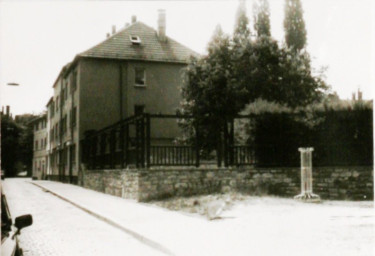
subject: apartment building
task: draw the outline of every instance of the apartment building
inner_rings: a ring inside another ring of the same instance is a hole
[[[76,183],[81,166],[81,158],[82,150],[81,143],[87,131],[98,130],[122,120],[139,112],[174,114],[180,103],[180,88],[182,84],[182,71],[191,56],[197,54],[166,35],[166,16],[164,11],[160,9],[156,30],[132,17],[131,24],[118,31],[113,27],[112,32],[105,40],[92,48],[77,55],[72,61],[62,68],[53,86],[54,94],[47,105],[48,111],[49,133],[50,179],[66,182]]]

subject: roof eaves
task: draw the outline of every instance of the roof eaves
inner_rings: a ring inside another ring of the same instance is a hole
[[[34,123],[39,120],[44,119],[47,117],[47,114],[43,114],[39,116],[34,118],[34,119],[31,120],[26,124],[30,124]]]
[[[125,57],[127,58],[118,57],[114,57],[98,56],[82,55],[81,58],[88,58],[99,59],[103,59],[122,60],[137,61],[152,62],[167,63],[186,64],[188,63],[188,60],[170,60],[164,59],[166,60],[160,60],[140,58],[131,58]]]
[[[47,103],[46,106],[47,107],[52,103],[53,99],[53,97],[51,97]]]
[[[69,68],[74,61],[68,63],[64,66],[63,66],[59,74],[55,80],[52,87],[54,88],[56,86],[57,82],[62,75],[63,75],[67,68]]]

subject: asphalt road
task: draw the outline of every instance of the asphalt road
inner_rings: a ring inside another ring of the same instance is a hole
[[[28,179],[6,179],[2,182],[3,190],[6,195],[8,203],[13,219],[18,216],[25,214],[32,214],[34,223],[33,225],[22,230],[20,238],[20,243],[25,256],[45,256],[88,255],[92,256],[101,255],[159,255],[159,253],[151,248],[146,246],[127,234],[90,215],[30,183]]]

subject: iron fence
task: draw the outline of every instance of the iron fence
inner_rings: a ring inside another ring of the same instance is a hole
[[[298,124],[290,123],[289,119],[282,115],[275,117],[264,115],[260,118],[254,115],[238,116],[234,119],[228,120],[218,127],[220,137],[216,138],[218,142],[213,155],[208,158],[203,154],[204,142],[202,135],[206,131],[204,126],[194,125],[193,139],[182,144],[174,141],[178,133],[178,120],[189,119],[194,120],[192,116],[172,115],[153,115],[145,113],[144,114],[130,117],[98,131],[88,131],[83,142],[83,161],[91,169],[104,169],[125,168],[129,166],[141,167],[162,166],[199,166],[203,164],[216,162],[217,166],[236,166],[249,165],[262,167],[277,166],[282,166],[286,167],[299,166],[299,158],[298,147],[314,147],[314,166],[366,165],[373,163],[372,152],[372,137],[363,132],[353,139],[342,135],[340,140],[326,142],[327,134],[331,134],[333,130],[322,125],[318,130],[312,131]],[[236,120],[243,120],[251,124],[255,131],[252,138],[240,139],[235,130],[243,130],[243,127],[236,127]],[[367,142],[366,137],[371,137],[371,141]],[[171,132],[174,125],[175,132]]]

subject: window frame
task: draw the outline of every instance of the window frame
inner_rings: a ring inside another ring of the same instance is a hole
[[[146,73],[146,69],[143,67],[135,67],[134,70],[134,85],[135,87],[139,87],[142,88],[147,87]],[[139,83],[137,83],[138,79],[137,75],[139,71],[143,71],[143,84]]]

